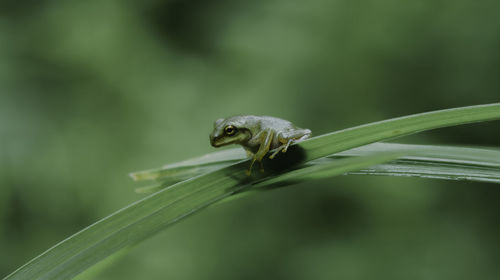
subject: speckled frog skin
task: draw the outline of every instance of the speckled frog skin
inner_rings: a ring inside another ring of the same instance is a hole
[[[235,116],[224,119],[219,119],[215,121],[213,131],[210,135],[210,141],[212,146],[217,147],[233,144],[239,144],[253,157],[246,175],[250,175],[253,164],[257,161],[261,162],[265,155],[271,150],[276,149],[268,158],[273,159],[280,151],[286,152],[290,144],[309,138],[312,132],[308,129],[303,129],[296,126],[289,121],[274,117],[245,115],[246,116]]]

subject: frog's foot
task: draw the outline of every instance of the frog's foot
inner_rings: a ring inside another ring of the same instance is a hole
[[[286,144],[284,144],[277,148],[276,149],[269,157],[269,159],[273,159],[280,151],[284,153],[286,153],[290,145],[293,144],[297,143],[306,139],[309,138],[309,134],[305,135],[303,135],[303,136],[297,139],[292,138],[287,140]]]
[[[255,161],[259,161],[260,169],[261,172],[264,172],[264,169],[262,159],[254,158],[253,158],[249,167],[245,172],[247,176],[250,176],[251,174],[252,168],[255,162]]]
[[[308,136],[310,135],[303,135],[303,136],[297,139],[290,139],[285,146],[281,151],[284,153],[285,153],[290,145],[291,144],[293,143],[294,144],[304,140],[310,137]]]
[[[281,146],[277,148],[269,157],[269,159],[273,159],[280,151],[281,150]]]
[[[286,152],[289,146],[293,141],[294,143],[294,139],[289,139],[286,144],[282,145],[276,149],[273,153],[269,158],[269,159],[273,159],[280,151],[284,153]]]
[[[293,139],[290,139],[281,151],[284,153],[286,153],[286,152],[288,148],[291,143],[297,141]]]
[[[247,176],[250,176],[251,174],[252,168],[256,160],[256,158],[253,158],[251,162],[249,167],[248,168],[245,172]]]

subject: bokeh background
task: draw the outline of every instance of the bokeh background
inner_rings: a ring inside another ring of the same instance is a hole
[[[271,115],[288,119],[319,134],[383,119],[443,108],[495,102],[500,101],[500,2],[495,0],[351,1],[220,0],[68,1],[9,1],[0,1],[0,277],[7,274],[71,234],[138,199],[128,173],[186,159],[214,151],[207,140],[215,118],[239,114]],[[79,277],[85,279],[491,279],[500,277],[500,203],[500,189],[498,185],[408,178],[345,176],[270,191],[206,209]],[[500,144],[498,121],[437,130],[400,139],[399,142],[494,146]]]

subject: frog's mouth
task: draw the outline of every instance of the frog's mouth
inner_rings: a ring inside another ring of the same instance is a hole
[[[251,137],[250,133],[246,131],[240,131],[239,133],[235,135],[230,137],[225,135],[218,136],[218,137],[211,135],[210,138],[211,145],[214,147],[218,147],[231,144],[240,144],[245,142],[249,140]]]

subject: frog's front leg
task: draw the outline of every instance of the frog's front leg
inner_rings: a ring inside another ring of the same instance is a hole
[[[311,131],[308,129],[301,129],[299,130],[287,133],[281,133],[278,135],[278,139],[281,144],[282,142],[282,145],[276,149],[273,153],[269,158],[272,159],[281,151],[284,153],[286,152],[290,144],[294,143],[299,142],[308,138],[311,136]]]
[[[250,176],[252,167],[255,162],[255,161],[259,161],[261,165],[261,171],[263,171],[262,160],[265,155],[266,155],[270,148],[274,133],[271,129],[268,129],[261,132],[258,137],[260,143],[261,143],[259,148],[257,152],[255,154],[247,171],[246,170],[246,174]]]

